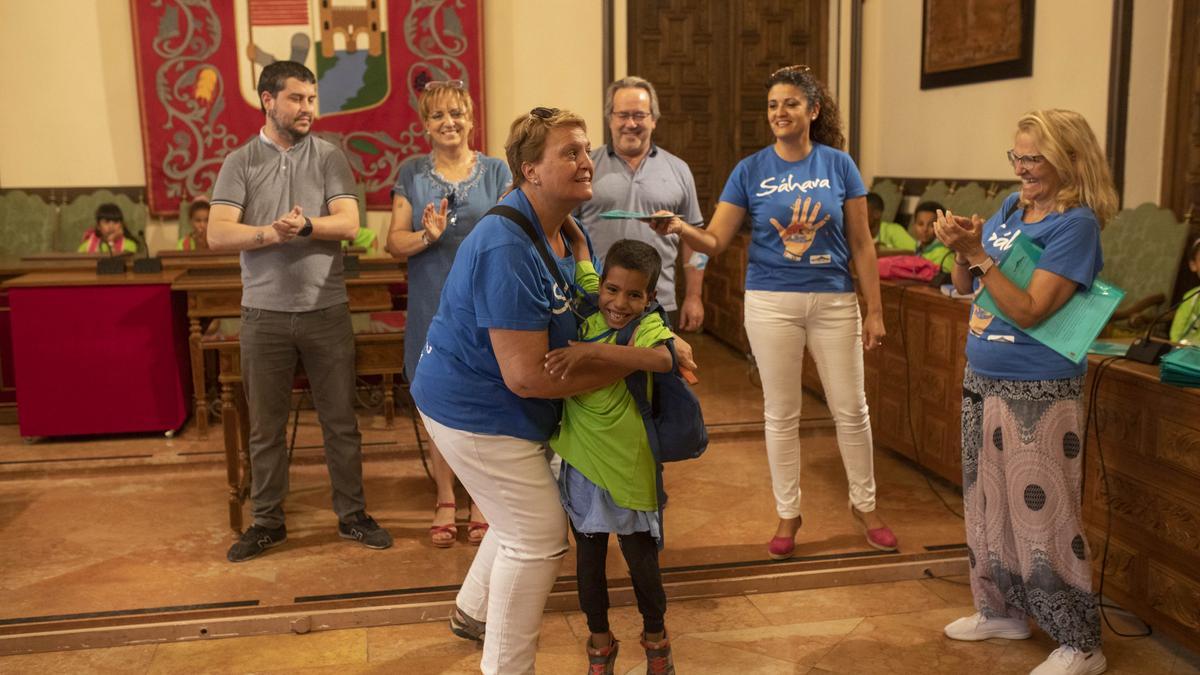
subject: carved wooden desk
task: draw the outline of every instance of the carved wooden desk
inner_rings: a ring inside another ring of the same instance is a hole
[[[191,357],[195,415],[198,434],[203,438],[207,436],[208,420],[208,406],[203,353],[201,342],[203,322],[216,318],[230,318],[240,316],[241,292],[240,268],[236,266],[236,257],[225,257],[222,265],[212,266],[212,259],[221,257],[209,254],[194,257],[203,266],[189,269],[173,284],[172,289],[186,292],[189,327],[189,352]],[[387,311],[392,309],[392,297],[389,286],[406,282],[406,274],[398,262],[390,259],[363,259],[360,271],[353,275],[347,274],[346,282],[351,312]]]
[[[203,348],[217,350],[219,357],[218,379],[221,391],[222,420],[228,489],[229,524],[232,529],[240,532],[242,527],[242,504],[250,492],[250,467],[248,450],[249,428],[248,412],[241,383],[242,379],[239,341],[235,340],[205,339]],[[384,333],[355,333],[355,369],[358,376],[382,376],[384,396],[384,413],[389,422],[394,418],[395,405],[393,384],[396,376],[402,373],[404,368],[403,331]]]

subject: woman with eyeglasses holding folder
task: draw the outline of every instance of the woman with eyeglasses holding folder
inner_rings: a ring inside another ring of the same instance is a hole
[[[871,547],[896,551],[897,538],[877,513],[871,428],[864,388],[863,349],[877,349],[885,337],[874,240],[868,224],[865,185],[851,157],[840,149],[844,143],[837,107],[827,89],[805,65],[781,68],[767,77],[767,119],[776,142],[742,160],[729,177],[709,226],[704,231],[675,219],[654,226],[662,235],[677,232],[693,249],[713,255],[725,250],[746,220],[752,229],[745,285],[745,327],[762,381],[766,450],[779,523],[767,548],[771,559],[791,558],[802,523],[800,479],[801,451],[798,428],[801,412],[801,368],[806,345],[813,355],[836,426],[837,440],[848,482],[849,513]],[[866,302],[866,317],[861,317],[855,284]]]
[[[1103,265],[1099,230],[1117,212],[1118,198],[1103,151],[1085,117],[1070,110],[1037,110],[1020,117],[1007,157],[1022,185],[989,220],[939,212],[934,228],[939,239],[956,254],[953,281],[960,294],[984,287],[1004,317],[972,304],[967,342],[962,407],[963,498],[971,586],[977,612],[946,625],[945,634],[955,640],[1026,639],[1031,618],[1060,645],[1033,673],[1037,675],[1099,673],[1105,670],[1097,601],[1091,586],[1092,565],[1081,519],[1084,420],[1082,396],[1087,360],[1075,363],[1024,333],[1061,309],[1077,291],[1090,289]],[[998,265],[1005,253],[1023,239],[1043,249],[1027,288],[1018,287]]]
[[[412,156],[401,164],[393,191],[393,209],[386,250],[395,257],[408,260],[408,297],[405,342],[405,373],[410,384],[452,263],[461,243],[487,210],[495,205],[513,179],[505,162],[470,149],[470,139],[474,126],[472,97],[461,80],[426,82],[419,99],[419,110],[431,148],[430,154]],[[457,540],[455,477],[434,442],[430,455],[438,497],[430,530],[431,544],[442,549],[452,546]],[[469,543],[479,546],[488,528],[483,512],[472,502],[466,535]]]

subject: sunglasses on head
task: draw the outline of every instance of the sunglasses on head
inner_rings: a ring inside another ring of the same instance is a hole
[[[806,65],[791,65],[780,68],[772,73],[771,77],[788,74],[800,74],[811,73],[811,68]]]
[[[459,78],[455,80],[435,81],[428,81],[423,87],[423,91],[427,91],[439,89],[452,89],[461,90],[465,88],[465,82]]]
[[[532,109],[529,114],[531,116],[543,120],[548,120],[560,111],[556,108],[540,107],[540,106]]]

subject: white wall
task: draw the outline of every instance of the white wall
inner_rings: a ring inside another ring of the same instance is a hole
[[[134,186],[145,184],[129,4],[128,0],[0,0],[0,123],[0,185],[7,188],[32,187]]]
[[[1134,4],[1133,37],[1126,146],[1126,163],[1124,193],[1124,206],[1133,207],[1145,202],[1159,203],[1161,199],[1167,89],[1171,28],[1171,0],[1139,0]]]
[[[1036,3],[1033,77],[924,90],[920,89],[922,0],[890,0],[864,3],[864,41],[862,170],[867,175],[1010,178],[1012,174],[1003,154],[1010,147],[1016,119],[1027,110],[1052,107],[1073,109],[1086,116],[1103,143],[1106,118],[1111,5],[1093,0],[1056,0]]]
[[[0,0],[0,121],[0,188],[38,187],[141,186],[145,179],[129,0]],[[502,157],[508,126],[516,115],[540,104],[571,109],[586,117],[594,143],[602,140],[602,4],[594,0],[488,0],[483,3],[487,153]],[[152,249],[174,244],[175,222],[167,222],[148,231]],[[372,228],[386,230],[388,213],[370,213],[369,222]]]

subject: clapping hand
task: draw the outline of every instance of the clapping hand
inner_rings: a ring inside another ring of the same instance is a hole
[[[947,247],[951,249],[960,257],[966,258],[983,253],[982,234],[984,220],[974,213],[970,218],[955,215],[950,211],[937,210],[934,225],[936,237]]]
[[[304,225],[304,217],[300,205],[295,205],[292,210],[281,216],[271,224],[278,234],[280,242],[285,242],[296,236],[299,231]]]
[[[445,230],[449,205],[448,199],[444,198],[440,200],[439,207],[435,207],[433,203],[430,203],[425,206],[422,216],[422,226],[428,239],[431,243],[439,240]]]

